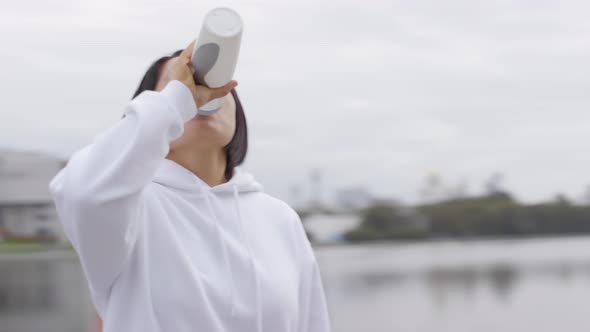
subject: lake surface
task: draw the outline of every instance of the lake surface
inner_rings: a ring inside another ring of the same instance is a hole
[[[590,237],[513,240],[450,241],[433,243],[350,245],[316,248],[327,297],[334,332],[471,332],[516,331],[521,332],[590,331]],[[0,257],[0,332],[87,332],[93,330],[94,314],[81,270],[75,256],[70,253],[49,253],[38,257],[20,258],[14,255]]]
[[[319,250],[317,254],[320,261],[335,332],[369,331],[380,332],[405,332],[414,331],[437,332],[471,332],[514,331],[523,332],[590,331],[590,238],[557,238],[547,239],[498,241],[443,242],[426,244],[352,246]]]

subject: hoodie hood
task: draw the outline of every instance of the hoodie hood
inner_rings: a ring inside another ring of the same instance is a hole
[[[247,172],[240,167],[235,167],[233,176],[228,182],[218,185],[212,187],[186,168],[172,160],[168,159],[163,159],[152,181],[172,188],[192,191],[205,190],[217,193],[232,193],[236,188],[239,193],[263,191],[263,186],[257,182],[251,173]]]
[[[218,242],[222,250],[223,262],[226,273],[230,281],[230,294],[229,309],[233,317],[236,313],[236,288],[234,272],[236,268],[232,266],[231,262],[228,256],[228,245],[222,234],[221,228],[224,227],[213,207],[212,200],[217,200],[216,194],[233,194],[233,206],[228,207],[234,209],[235,213],[235,222],[237,222],[240,230],[240,240],[245,246],[247,250],[249,263],[254,282],[256,315],[256,321],[257,331],[262,332],[262,304],[260,284],[260,277],[256,271],[252,246],[252,240],[246,233],[240,205],[240,193],[244,193],[262,191],[263,187],[254,179],[253,175],[245,171],[239,167],[234,167],[234,173],[231,179],[227,182],[212,187],[186,168],[172,160],[168,159],[163,159],[152,181],[173,188],[190,191],[203,191],[207,193],[205,196],[207,208],[211,217],[215,219],[214,223]]]

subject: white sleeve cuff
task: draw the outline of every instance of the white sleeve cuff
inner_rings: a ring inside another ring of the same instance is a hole
[[[184,122],[188,121],[197,114],[197,106],[194,100],[192,93],[189,88],[178,80],[171,80],[160,93],[164,95],[167,99],[170,104],[179,114]]]

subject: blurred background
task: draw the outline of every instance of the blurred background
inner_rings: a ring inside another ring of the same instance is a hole
[[[587,17],[590,6],[586,1],[350,0],[162,1],[48,1],[9,1],[0,5],[0,273],[0,332],[96,332],[97,322],[78,260],[63,234],[46,185],[74,152],[118,120],[147,67],[159,57],[185,47],[198,34],[205,12],[220,5],[231,6],[243,16],[245,27],[236,77],[250,128],[250,151],[245,165],[270,193],[286,201],[298,210],[315,250],[320,266],[334,332],[590,331],[590,257],[590,154],[586,153],[590,130],[590,64],[590,22]]]

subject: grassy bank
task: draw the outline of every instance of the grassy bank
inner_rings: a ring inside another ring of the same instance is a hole
[[[49,245],[40,242],[28,240],[27,241],[21,240],[5,240],[0,242],[0,254],[5,253],[29,253],[33,252],[46,251]]]

